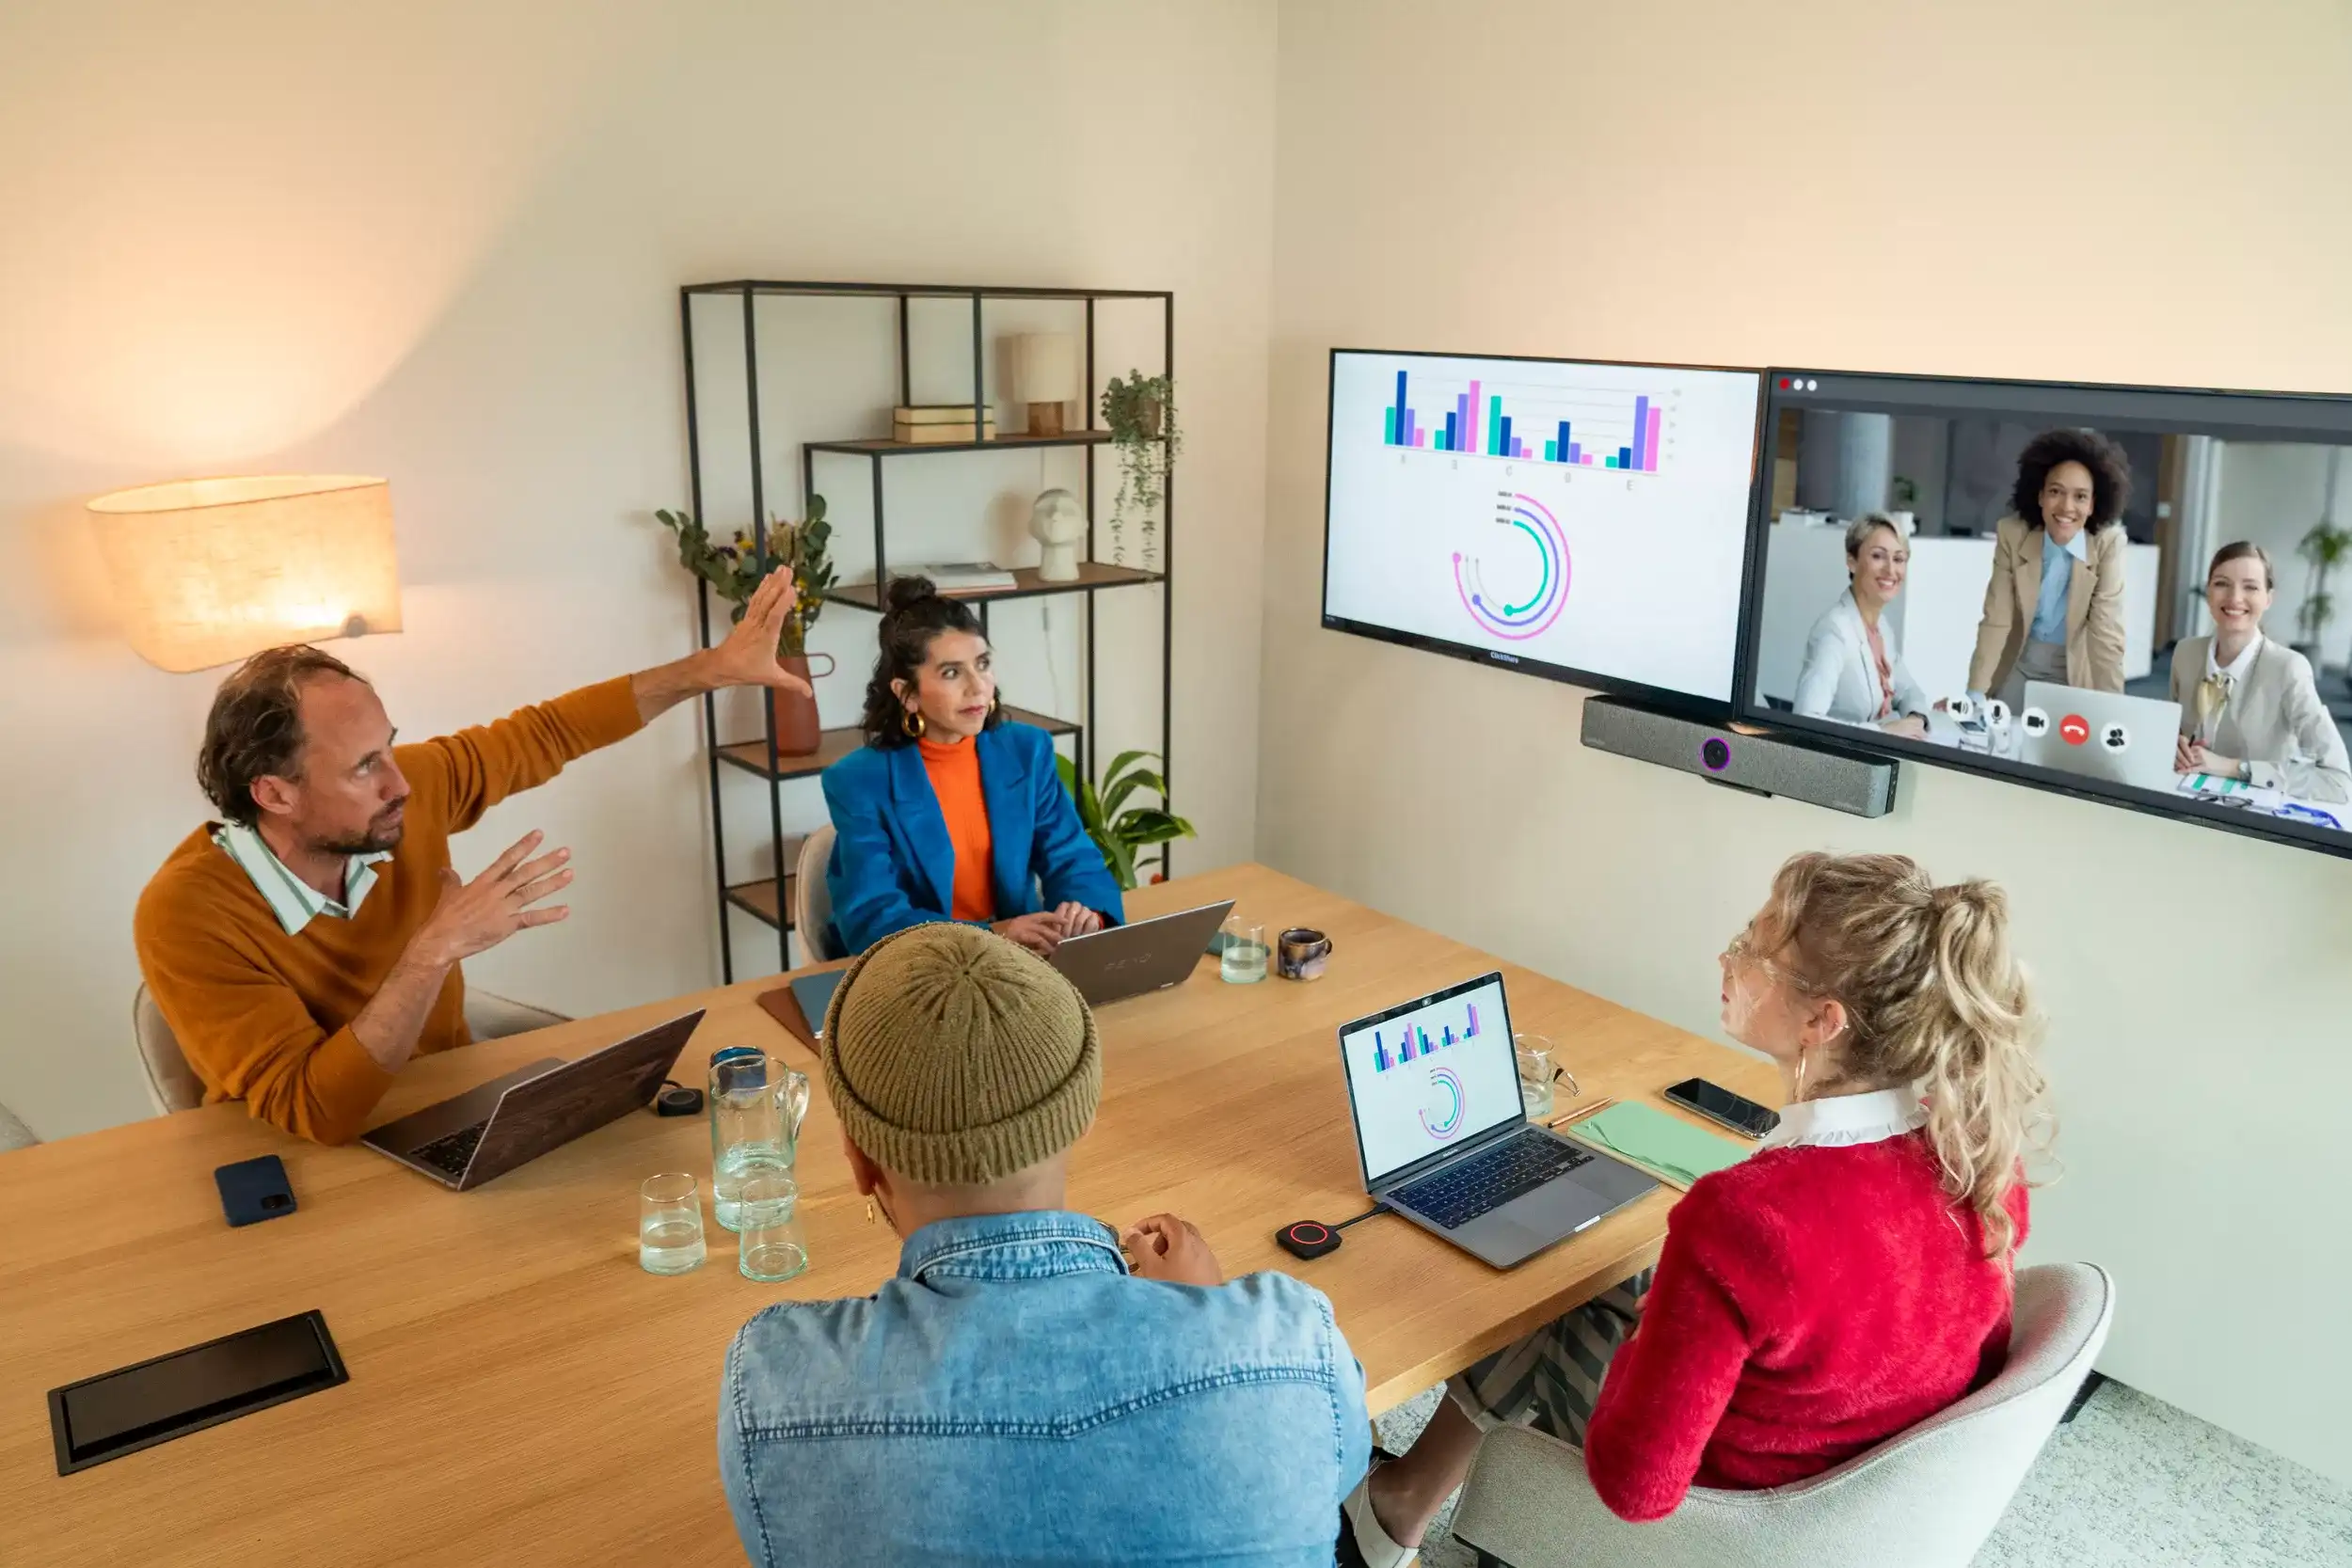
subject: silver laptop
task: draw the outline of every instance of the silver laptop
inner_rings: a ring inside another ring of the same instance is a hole
[[[1057,945],[1051,963],[1069,978],[1090,1005],[1099,1006],[1179,984],[1190,977],[1233,904],[1228,900],[1065,940]]]
[[[1342,1026],[1338,1033],[1366,1191],[1403,1216],[1499,1268],[1511,1266],[1581,1230],[1660,1184],[1645,1173],[1526,1122],[1502,974],[1491,973]]]
[[[2025,686],[2025,707],[2013,721],[2023,730],[2022,760],[2034,766],[2170,795],[2177,788],[2173,763],[2182,710],[2177,703],[2080,689],[2061,684],[2029,681]]]
[[[470,1190],[644,1105],[654,1099],[705,1013],[698,1009],[576,1060],[542,1059],[368,1132],[362,1143],[453,1190]]]

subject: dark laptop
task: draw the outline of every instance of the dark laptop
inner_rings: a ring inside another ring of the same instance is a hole
[[[1660,1184],[1642,1171],[1526,1122],[1502,975],[1497,971],[1346,1024],[1339,1032],[1362,1176],[1369,1194],[1412,1222],[1498,1267],[1509,1267],[1583,1229]]]
[[[1149,991],[1170,988],[1190,977],[1233,905],[1228,900],[1061,941],[1050,962],[1073,982],[1089,1005],[1100,1006]]]
[[[699,1009],[575,1060],[541,1059],[450,1099],[373,1129],[361,1142],[453,1190],[470,1190],[650,1102],[705,1013]]]

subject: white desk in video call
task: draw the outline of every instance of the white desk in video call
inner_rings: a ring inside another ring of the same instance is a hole
[[[1964,692],[1996,542],[1985,537],[1914,537],[1906,585],[1881,624],[1891,654],[1902,657],[1914,678],[1931,698]],[[1793,700],[1810,628],[1848,587],[1843,524],[1780,521],[1769,531],[1756,679],[1761,694],[1785,703]],[[2151,673],[2160,548],[2150,544],[2126,546],[2124,675],[2130,681]]]

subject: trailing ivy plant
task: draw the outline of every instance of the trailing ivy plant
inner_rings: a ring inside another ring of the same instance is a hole
[[[798,595],[779,641],[779,653],[785,657],[805,656],[807,632],[820,615],[825,593],[836,580],[829,556],[830,525],[826,522],[826,503],[821,496],[810,497],[807,518],[797,524],[773,519],[766,532],[767,559],[764,565],[753,540],[739,530],[728,544],[714,544],[703,524],[683,512],[656,511],[655,517],[676,535],[679,562],[732,606],[731,622],[740,622],[754,592],[768,574],[779,566],[791,569]]]
[[[1125,378],[1113,378],[1101,397],[1101,412],[1120,459],[1121,483],[1113,506],[1113,560],[1124,562],[1123,525],[1131,514],[1136,516],[1143,536],[1144,566],[1152,567],[1159,508],[1165,499],[1167,479],[1182,440],[1171,377],[1166,375],[1147,376],[1133,369]]]
[[[1131,750],[1115,756],[1099,793],[1091,783],[1080,779],[1073,763],[1067,757],[1056,756],[1062,785],[1072,794],[1083,827],[1102,852],[1117,882],[1123,891],[1136,887],[1136,861],[1139,849],[1196,835],[1192,823],[1168,812],[1165,776],[1142,764],[1157,759],[1157,753]],[[1159,806],[1128,805],[1129,799],[1139,790],[1158,795]]]

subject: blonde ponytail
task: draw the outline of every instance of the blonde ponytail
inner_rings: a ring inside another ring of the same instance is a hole
[[[1915,863],[1900,856],[1798,855],[1780,868],[1758,933],[1770,949],[1788,946],[1808,985],[1841,1003],[1849,1020],[1842,1046],[1843,1079],[1857,1084],[1916,1085],[1928,1104],[1925,1135],[1936,1157],[1947,1194],[1979,1216],[1988,1258],[2006,1259],[2016,1245],[2015,1226],[2004,1201],[2030,1150],[2047,1143],[2046,1082],[2035,1059],[2040,1026],[2025,975],[2010,946],[2007,897],[1995,884],[1979,879],[1937,888]]]

